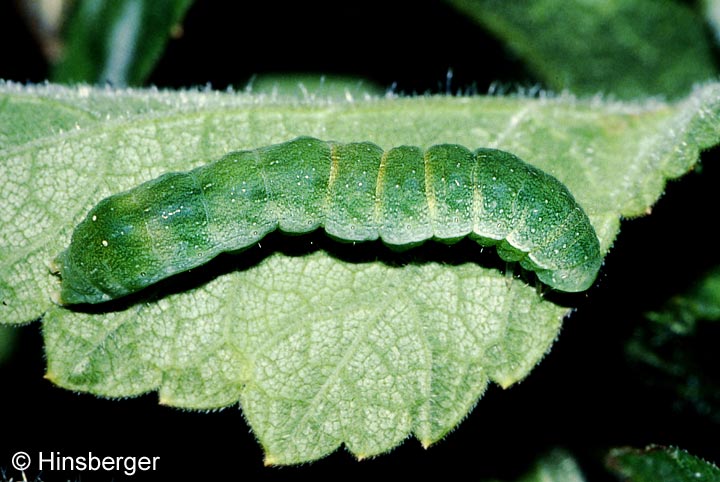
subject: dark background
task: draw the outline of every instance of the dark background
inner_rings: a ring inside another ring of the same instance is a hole
[[[413,437],[388,454],[358,463],[343,449],[320,461],[295,467],[263,468],[261,450],[236,406],[208,414],[157,406],[156,393],[125,400],[107,400],[58,388],[43,379],[44,361],[40,322],[19,328],[19,342],[11,360],[0,366],[0,468],[7,469],[6,478],[20,478],[8,463],[13,452],[61,451],[64,455],[144,455],[161,457],[158,473],[138,474],[133,480],[216,478],[241,480],[393,475],[413,477],[437,474],[452,479],[469,474],[476,480],[493,477],[509,480],[528,470],[537,457],[552,447],[563,447],[576,457],[589,480],[615,480],[601,465],[608,449],[616,446],[675,445],[710,460],[720,461],[718,427],[647,378],[647,372],[627,360],[624,345],[646,322],[643,316],[719,260],[713,222],[709,222],[707,206],[717,205],[713,192],[718,180],[717,150],[703,154],[702,170],[669,184],[667,192],[646,219],[626,220],[595,287],[572,301],[579,309],[567,320],[553,349],[523,382],[504,391],[493,384],[466,420],[444,439],[426,451]],[[494,81],[507,91],[542,86],[502,44],[446,5],[430,1],[390,2],[370,0],[349,7],[343,1],[308,7],[304,2],[259,4],[199,2],[188,11],[182,37],[171,41],[148,83],[167,88],[203,86],[243,88],[253,76],[268,73],[346,74],[369,80],[400,93],[485,93]],[[49,69],[31,35],[9,1],[0,2],[0,78],[23,82],[43,82],[48,76]],[[718,362],[712,351],[719,334],[717,327],[704,327],[692,350],[714,367]],[[120,473],[43,473],[43,480],[130,480]]]

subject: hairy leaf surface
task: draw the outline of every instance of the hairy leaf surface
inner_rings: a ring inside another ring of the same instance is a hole
[[[42,316],[48,363],[47,377],[63,387],[118,398],[157,390],[161,403],[199,409],[241,404],[244,414],[266,451],[268,463],[296,463],[323,456],[343,444],[360,458],[387,451],[412,434],[428,446],[453,428],[477,402],[491,380],[506,387],[526,376],[551,345],[574,298],[541,297],[522,276],[508,277],[492,253],[480,252],[474,242],[449,247],[433,243],[404,253],[394,253],[378,243],[363,249],[320,236],[276,237],[237,255],[230,255],[106,312],[71,311],[54,305],[50,298],[59,287],[47,264],[68,244],[73,228],[100,199],[171,170],[189,170],[229,151],[279,143],[303,134],[339,142],[370,141],[384,148],[405,144],[425,147],[444,142],[509,150],[563,182],[589,216],[606,254],[617,233],[621,217],[644,214],[662,192],[666,179],[683,175],[697,160],[701,150],[717,143],[720,86],[709,83],[678,103],[607,103],[562,97],[370,97],[321,98],[190,91],[121,90],[2,84],[0,90],[0,174],[6,181],[0,188],[0,321],[21,324]]]

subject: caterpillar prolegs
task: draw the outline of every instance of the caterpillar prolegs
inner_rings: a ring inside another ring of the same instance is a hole
[[[99,202],[73,232],[71,245],[54,260],[62,281],[59,300],[62,304],[99,303],[128,295],[165,278],[204,264],[221,253],[251,246],[276,228],[289,233],[306,233],[321,227],[330,235],[341,240],[360,242],[381,239],[389,245],[415,244],[431,238],[454,241],[470,235],[482,246],[495,246],[500,257],[534,271],[542,282],[557,290],[572,292],[587,290],[595,280],[602,261],[597,235],[581,207],[560,181],[505,151],[483,148],[472,151],[455,144],[436,145],[426,149],[404,145],[385,151],[371,142],[335,143],[302,136],[291,141],[252,150],[232,152],[213,162],[190,171],[168,173]]]

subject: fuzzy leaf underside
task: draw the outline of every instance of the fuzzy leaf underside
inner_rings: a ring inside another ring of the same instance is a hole
[[[296,463],[321,457],[343,444],[360,458],[389,450],[412,433],[425,445],[435,442],[455,426],[477,402],[490,380],[506,387],[526,376],[555,340],[567,308],[538,296],[534,287],[473,259],[446,261],[454,247],[432,247],[432,255],[418,263],[388,263],[386,250],[380,244],[368,246],[362,260],[335,253],[331,241],[301,238],[302,252],[279,250],[272,240],[244,253],[225,257],[210,270],[200,269],[153,292],[149,298],[108,313],[75,312],[52,305],[49,297],[58,285],[46,266],[68,243],[73,227],[99,199],[171,170],[187,170],[235,149],[252,148],[306,135],[343,142],[369,140],[385,148],[403,144],[426,146],[443,142],[502,148],[553,174],[565,183],[590,217],[606,253],[618,231],[620,217],[644,214],[661,194],[666,180],[683,174],[697,161],[700,151],[717,143],[720,85],[707,83],[682,102],[630,104],[581,101],[568,97],[371,97],[349,92],[345,98],[186,91],[122,90],[0,84],[0,175],[9,181],[1,187],[0,256],[0,321],[7,323],[25,323],[43,315],[49,379],[63,387],[118,398],[157,390],[162,404],[201,409],[239,403],[272,464]]]

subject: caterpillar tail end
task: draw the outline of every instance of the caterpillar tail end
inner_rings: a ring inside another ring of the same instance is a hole
[[[565,269],[551,270],[537,270],[536,273],[539,280],[555,290],[572,293],[587,291],[594,283],[597,277],[600,266],[600,262],[591,266],[582,266]]]

